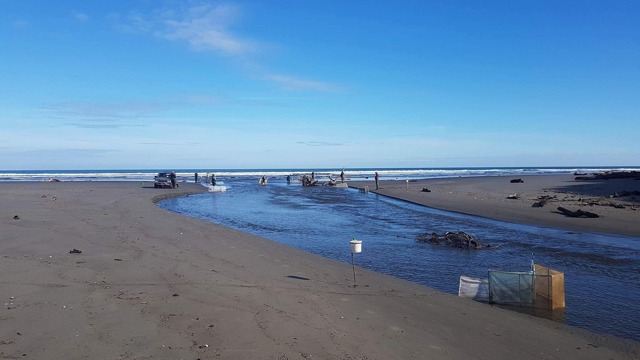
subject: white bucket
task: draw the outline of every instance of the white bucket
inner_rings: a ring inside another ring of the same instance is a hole
[[[362,250],[362,242],[363,241],[354,239],[350,241],[351,252],[354,253],[360,253]]]

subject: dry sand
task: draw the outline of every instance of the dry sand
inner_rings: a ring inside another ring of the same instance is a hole
[[[435,208],[516,223],[535,225],[584,232],[606,233],[640,237],[640,195],[619,197],[610,197],[616,193],[640,191],[640,180],[622,179],[576,181],[572,175],[534,175],[514,177],[479,177],[428,179],[408,182],[404,181],[381,181],[379,190],[375,192],[375,185],[372,181],[356,182],[349,182],[349,186],[361,188],[368,186],[370,191],[427,206]],[[581,210],[598,214],[600,218],[572,218],[559,213],[557,207],[563,207],[572,211]],[[555,197],[540,208],[532,206],[542,196]],[[519,178],[525,182],[511,184],[510,180]],[[511,195],[517,195],[518,199],[506,199]],[[422,192],[423,187],[432,192]],[[618,209],[610,205],[624,206]]]
[[[0,183],[0,295],[3,305],[0,311],[0,359],[419,359],[620,359],[640,357],[640,343],[596,335],[582,330],[460,298],[402,280],[358,268],[358,287],[353,287],[351,265],[312,255],[265,239],[160,209],[152,201],[155,197],[202,191],[198,186],[183,184],[178,190],[142,188],[139,183],[95,182],[49,183]],[[83,253],[69,254],[74,247]]]

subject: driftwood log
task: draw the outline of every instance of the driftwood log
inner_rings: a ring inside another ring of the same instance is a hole
[[[318,181],[318,180],[305,174],[300,179],[303,186],[313,186],[317,185]]]
[[[532,207],[543,207],[548,202],[551,200],[556,199],[556,196],[553,196],[546,195],[538,197],[538,201],[532,204]]]
[[[444,234],[440,235],[436,233],[426,234],[419,235],[417,239],[420,242],[425,242],[435,244],[442,244],[462,249],[473,250],[492,247],[490,245],[482,245],[479,240],[474,236],[461,231],[457,232],[447,232]]]
[[[629,178],[640,179],[640,171],[606,171],[608,172],[595,173],[594,175],[596,179],[616,179]]]
[[[580,210],[572,211],[562,207],[558,207],[557,210],[566,216],[571,217],[575,217],[598,218],[599,216],[600,215],[591,212]]]
[[[510,183],[524,183],[524,181],[522,179],[518,178],[519,179],[514,179],[510,180]]]
[[[608,171],[606,172],[594,173],[593,176],[576,176],[574,180],[584,180],[605,179],[605,180],[612,179],[625,179],[631,178],[636,180],[640,179],[640,171]],[[577,173],[573,175],[587,175],[585,174],[577,174]]]
[[[640,195],[640,191],[636,191],[626,191],[616,192],[610,197],[615,198],[620,197],[633,196]]]

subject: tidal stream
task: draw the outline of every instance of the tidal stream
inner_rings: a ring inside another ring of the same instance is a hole
[[[640,341],[640,238],[575,232],[514,224],[431,209],[371,193],[363,194],[355,190],[330,187],[307,187],[274,180],[267,186],[260,186],[252,179],[233,179],[225,181],[229,191],[218,193],[207,193],[166,200],[159,203],[162,208],[250,233],[329,258],[351,263],[349,240],[355,238],[363,241],[363,252],[356,256],[356,265],[457,295],[460,276],[486,277],[489,269],[512,271],[528,271],[532,258],[537,263],[565,273],[566,310],[545,315],[565,323],[597,332]],[[492,245],[491,249],[471,251],[415,241],[418,235],[432,232],[443,233],[449,231],[464,231],[478,237],[483,243]]]

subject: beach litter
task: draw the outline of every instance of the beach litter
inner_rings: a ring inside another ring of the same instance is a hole
[[[13,219],[15,220],[19,220],[21,218],[17,215],[14,215]]]
[[[564,273],[535,263],[531,260],[531,271],[510,271],[488,270],[488,278],[477,278],[466,276],[460,276],[458,296],[472,299],[477,301],[497,304],[512,305],[552,310],[565,308],[565,296]]]
[[[510,183],[524,183],[524,181],[522,179],[518,178],[519,179],[514,179],[510,180]]]
[[[74,248],[75,249],[70,250],[69,253],[72,254],[79,254],[83,252],[79,250]]]

